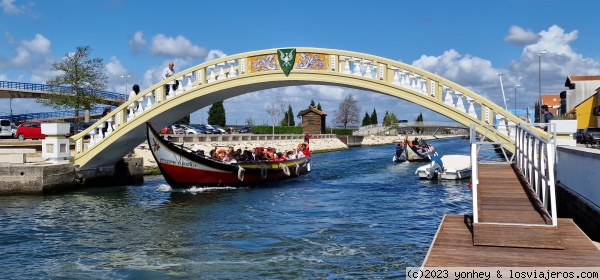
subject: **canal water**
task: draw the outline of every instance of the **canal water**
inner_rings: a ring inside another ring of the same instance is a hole
[[[418,180],[414,172],[422,163],[393,163],[395,145],[383,145],[313,155],[312,172],[306,176],[257,188],[226,187],[172,190],[161,176],[148,176],[142,185],[119,187],[89,188],[64,194],[43,196],[0,196],[0,278],[5,279],[340,279],[403,279],[406,267],[421,265],[444,214],[472,214],[472,197],[466,181],[431,182]],[[430,141],[441,154],[469,154],[468,140],[455,138]],[[500,160],[494,152],[484,150],[481,155],[490,160]]]

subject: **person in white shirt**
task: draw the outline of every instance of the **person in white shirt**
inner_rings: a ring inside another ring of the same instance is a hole
[[[174,75],[175,74],[174,67],[174,62],[172,61],[170,61],[168,65],[169,66],[165,68],[162,73],[162,79],[164,80]],[[168,95],[170,90],[170,86],[168,84],[166,87],[166,95]],[[176,90],[178,81],[174,81],[177,83],[173,85],[173,90]]]
[[[132,88],[132,90],[129,95],[129,99],[127,100],[131,100],[136,98],[137,94],[139,94],[140,90],[139,85],[135,84],[134,84]],[[136,111],[138,110],[139,102],[135,100],[133,110]]]

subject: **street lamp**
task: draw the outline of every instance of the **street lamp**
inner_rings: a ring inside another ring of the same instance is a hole
[[[514,115],[517,116],[518,116],[517,113],[517,97],[516,93],[517,87],[520,87],[520,85],[515,85],[514,88]]]
[[[539,92],[538,115],[539,113],[538,122],[542,123],[541,122],[541,115],[542,117],[541,108],[542,104],[541,89],[541,58],[542,54],[546,54],[547,52],[544,50],[540,52],[538,56],[538,69],[539,77],[538,75],[539,87]]]
[[[121,75],[121,78],[125,78],[125,98],[127,98],[128,94],[127,96],[127,92],[128,88],[127,90],[128,83],[127,85],[127,80],[131,75],[129,74],[125,74],[127,75]]]

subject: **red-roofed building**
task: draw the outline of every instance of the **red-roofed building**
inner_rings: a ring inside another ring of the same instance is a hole
[[[542,95],[542,104],[548,105],[549,109],[549,110],[553,115],[557,115],[559,114],[559,110],[561,106],[560,94],[546,94]]]

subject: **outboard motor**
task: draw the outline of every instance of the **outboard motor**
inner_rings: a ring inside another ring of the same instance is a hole
[[[444,172],[443,163],[440,157],[438,156],[432,156],[430,165],[426,170],[427,174],[427,178],[430,180],[437,179],[441,178],[441,174]]]

